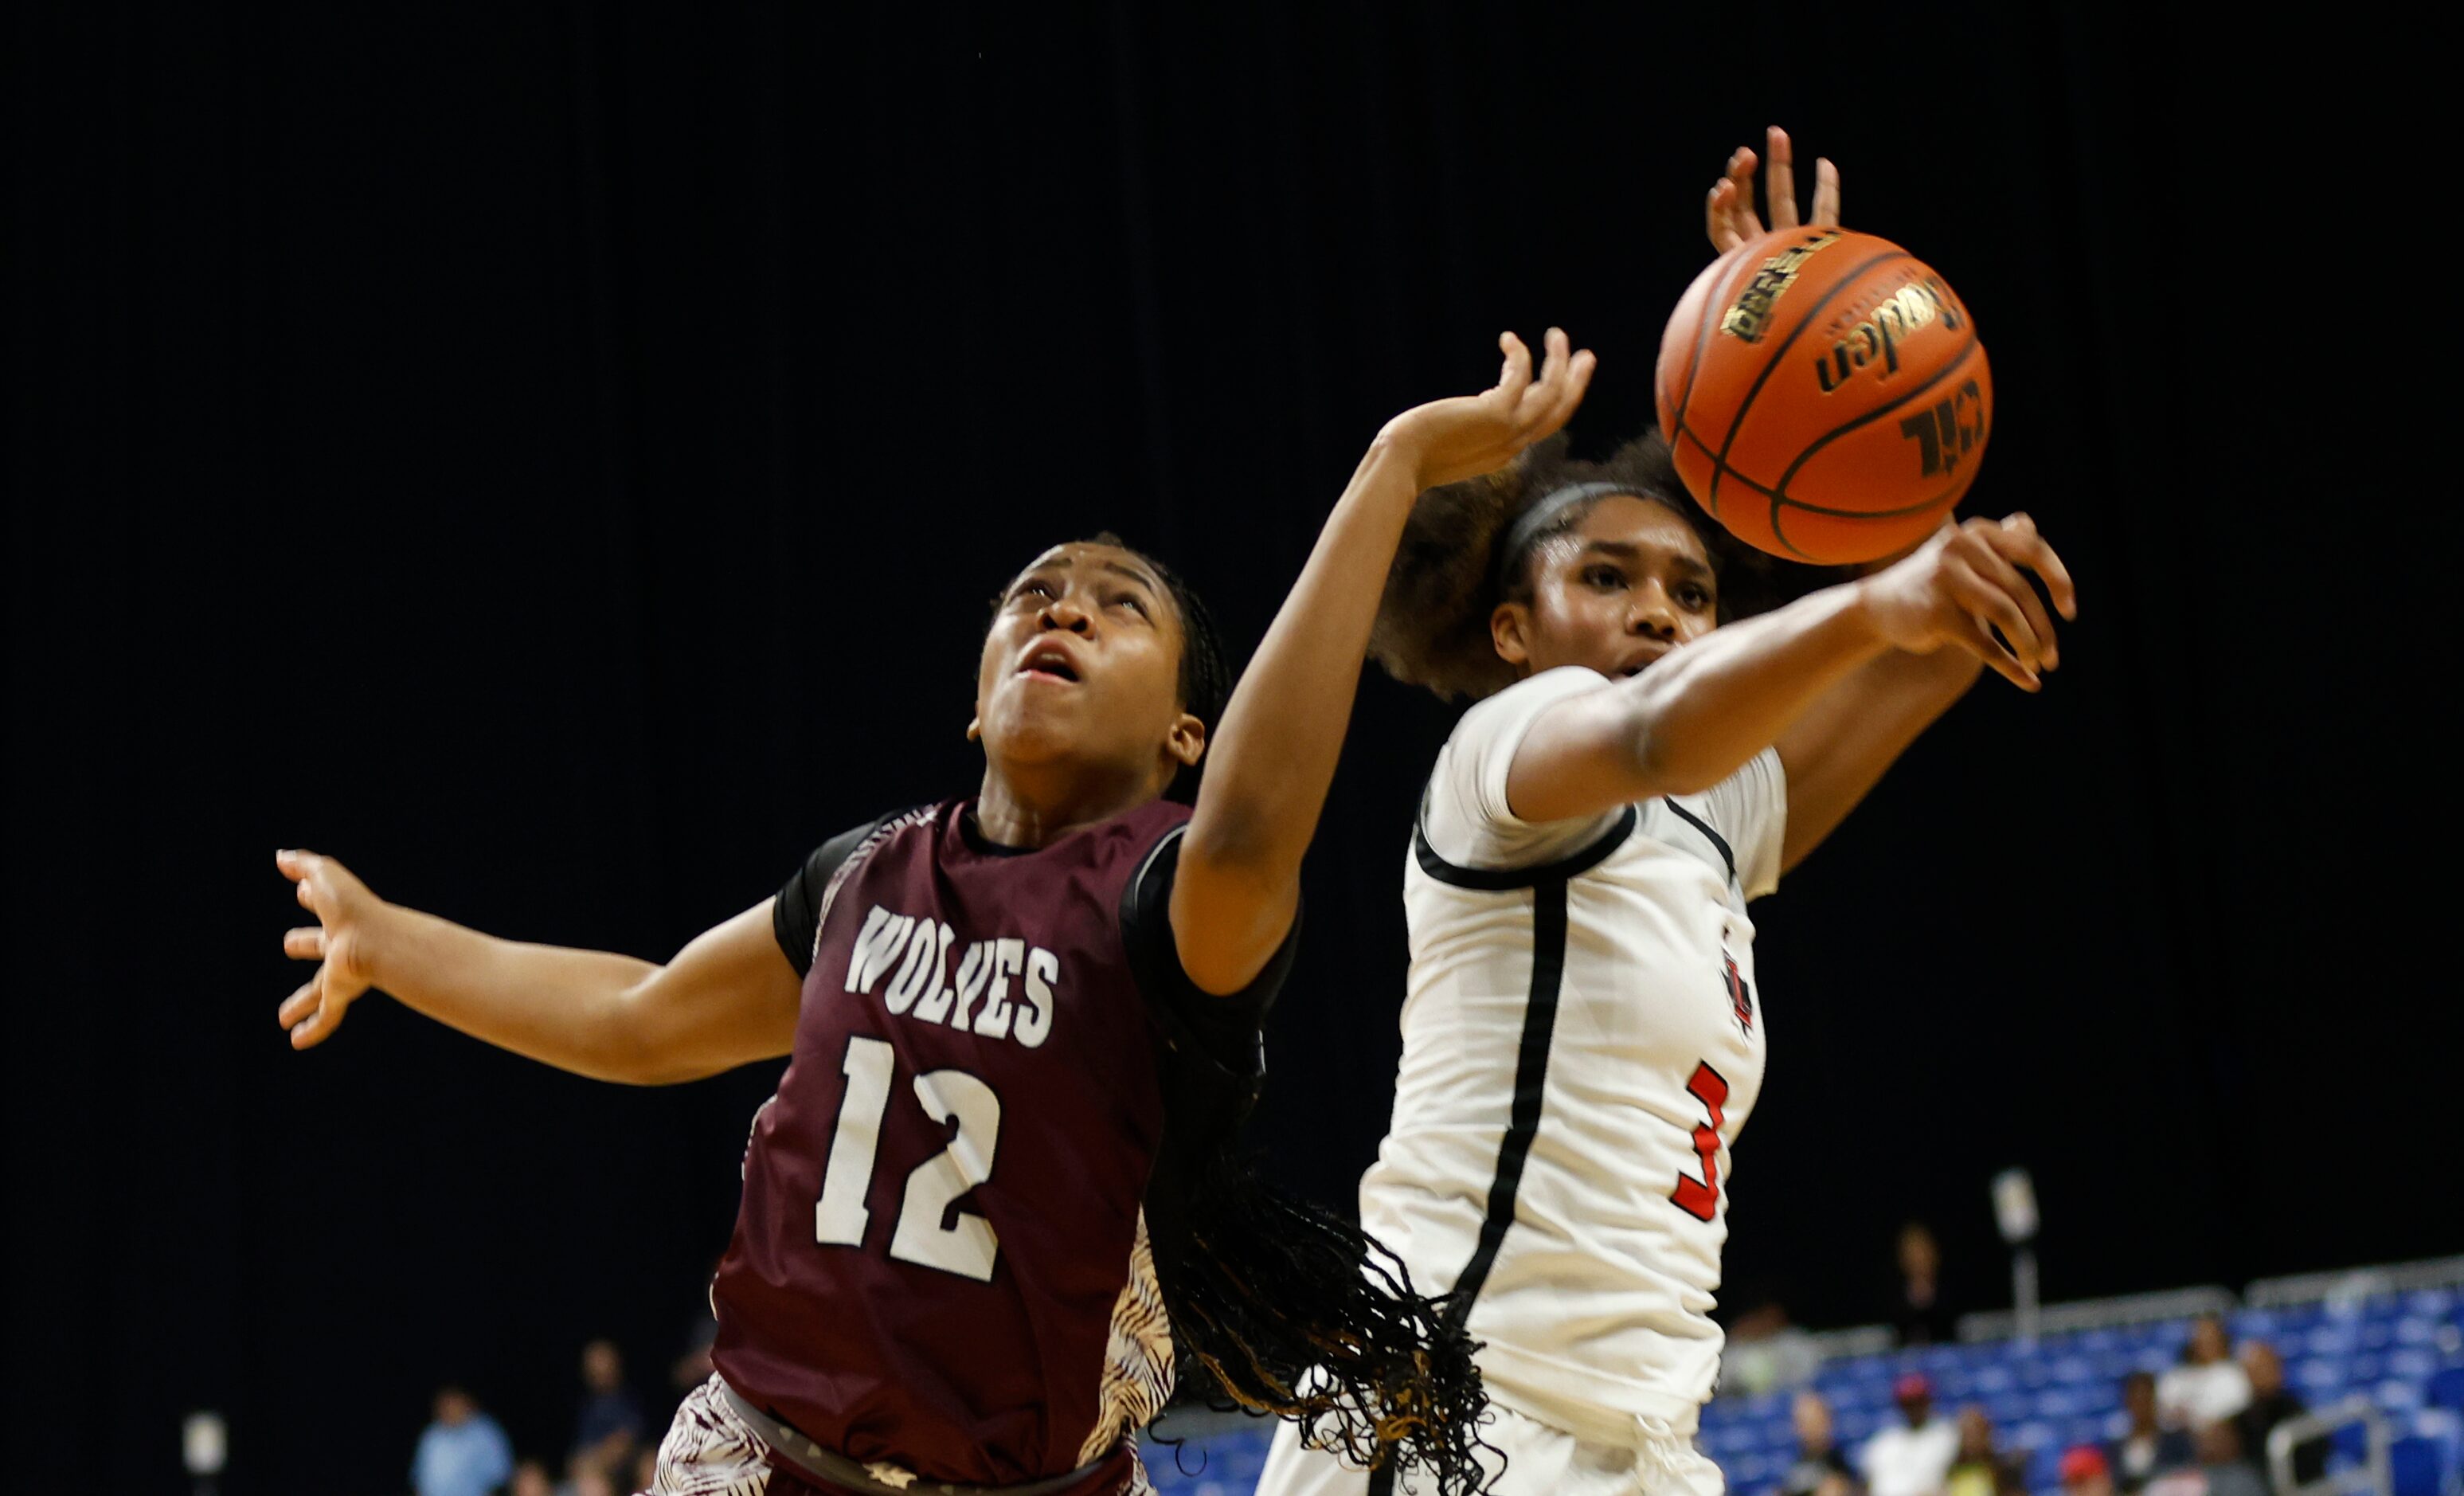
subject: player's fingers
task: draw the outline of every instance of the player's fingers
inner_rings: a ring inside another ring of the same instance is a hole
[[[1981,624],[1971,617],[1966,619],[1960,641],[1963,648],[2022,690],[2032,692],[2040,691],[2040,682]]]
[[[1705,200],[1705,232],[1716,253],[1724,254],[1743,241],[1736,233],[1730,222],[1728,206],[1734,192],[1731,185],[1724,175],[1710,187]]]
[[[1827,158],[1817,158],[1815,182],[1809,223],[1815,227],[1835,227],[1839,223],[1840,194],[1840,178],[1836,165]]]
[[[1732,192],[1730,210],[1731,222],[1744,240],[1761,235],[1764,228],[1754,209],[1754,182],[1757,160],[1750,148],[1741,148],[1730,159],[1727,174]]]
[[[1574,353],[1570,360],[1551,404],[1527,434],[1526,445],[1545,439],[1565,426],[1581,403],[1596,366],[1596,357],[1588,348]]]
[[[1544,335],[1542,363],[1535,381],[1524,392],[1516,414],[1527,423],[1538,420],[1555,404],[1571,360],[1571,341],[1561,327],[1551,326]]]
[[[2057,608],[2065,620],[2077,619],[2076,587],[2066,566],[2053,547],[2041,536],[2031,517],[2022,512],[2007,517],[2000,525],[2006,539],[1996,546],[2011,560],[2042,578]]]
[[[291,1028],[291,1043],[295,1050],[303,1050],[323,1042],[339,1025],[347,1008],[347,1003],[335,1001],[321,1001],[312,1014]]]
[[[1582,349],[1574,353],[1569,366],[1568,375],[1553,424],[1561,428],[1571,417],[1585,397],[1597,366],[1597,357],[1592,350]]]
[[[286,1029],[292,1028],[315,1012],[319,1002],[319,978],[313,975],[309,980],[303,983],[280,1004],[277,1010],[277,1023]]]
[[[296,883],[305,878],[316,854],[300,849],[282,849],[275,852],[276,869],[287,878]]]
[[[1531,379],[1531,365],[1529,350],[1516,334],[1509,331],[1500,334],[1500,346],[1505,356],[1497,389],[1506,400],[1509,409],[1519,400]]]
[[[322,959],[325,955],[325,931],[319,926],[295,928],[285,933],[283,940],[283,948],[286,955],[295,959]]]
[[[1765,196],[1771,227],[1775,230],[1794,228],[1799,222],[1793,181],[1792,149],[1788,134],[1781,128],[1773,124],[1767,129],[1768,161],[1765,184]]]
[[[2057,668],[2059,659],[2056,627],[2036,591],[2002,547],[2012,543],[2009,536],[1998,527],[1989,527],[1983,534],[1988,543],[1978,548],[1969,561],[1985,583],[1998,589],[2018,605],[2035,640],[2035,663],[2046,670]]]
[[[1947,563],[1946,572],[1955,603],[1974,621],[1997,628],[2019,664],[2033,673],[2041,656],[2041,646],[2025,614],[2007,589],[1984,576],[1964,557]]]

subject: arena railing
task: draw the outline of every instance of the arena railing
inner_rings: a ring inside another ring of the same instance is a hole
[[[2035,1311],[2035,1333],[2045,1335],[2187,1318],[2209,1312],[2229,1313],[2239,1302],[2233,1292],[2221,1286],[2204,1286],[2046,1306]],[[2018,1328],[2017,1316],[2010,1309],[1965,1314],[1957,1320],[1957,1333],[1961,1342],[1980,1342],[2016,1338]]]
[[[2427,1288],[2464,1287],[2464,1255],[2354,1269],[2279,1277],[2252,1282],[2244,1291],[2244,1302],[2252,1308],[2277,1308],[2316,1302],[2346,1302]]]
[[[2366,1397],[2355,1396],[2329,1406],[2282,1420],[2269,1433],[2265,1453],[2272,1490],[2282,1496],[2387,1496],[2392,1491],[2391,1430],[2385,1415]],[[2359,1424],[2365,1430],[2365,1457],[2361,1463],[2339,1469],[2331,1466],[2320,1479],[2303,1485],[2296,1483],[2293,1464],[2295,1447],[2329,1437],[2344,1427]]]

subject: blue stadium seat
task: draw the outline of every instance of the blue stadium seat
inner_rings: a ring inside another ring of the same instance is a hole
[[[2427,1401],[2438,1407],[2464,1413],[2464,1366],[2454,1366],[2439,1371],[2430,1378],[2427,1390]]]
[[[2391,1488],[2395,1496],[2446,1496],[2453,1467],[2447,1451],[2436,1440],[2415,1436],[2395,1440],[2390,1449]]]
[[[2381,1381],[2373,1390],[2371,1396],[2381,1408],[2394,1415],[2408,1415],[2423,1407],[2424,1388],[2419,1382],[2402,1379]]]

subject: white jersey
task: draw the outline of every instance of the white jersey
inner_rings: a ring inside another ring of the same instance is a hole
[[[1464,1294],[1485,1380],[1501,1401],[1586,1439],[1619,1444],[1691,1429],[1715,1382],[1723,1333],[1710,1319],[1725,1238],[1732,1144],[1759,1095],[1767,1027],[1755,989],[1749,902],[1776,886],[1785,817],[1785,778],[1775,751],[1767,751],[1709,792],[1634,804],[1593,820],[1531,825],[1514,818],[1506,801],[1508,768],[1531,722],[1559,701],[1604,685],[1593,671],[1572,667],[1540,673],[1471,708],[1439,755],[1404,872],[1412,966],[1401,1022],[1404,1043],[1391,1129],[1362,1184],[1362,1224],[1403,1258],[1422,1291]]]

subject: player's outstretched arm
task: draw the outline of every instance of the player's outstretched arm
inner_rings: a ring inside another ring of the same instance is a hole
[[[1892,649],[1869,662],[1821,696],[1777,743],[1788,780],[1788,812],[1782,850],[1782,870],[1792,869],[1840,824],[1916,737],[1974,684],[1982,665],[1974,655],[1956,650],[1918,656]],[[1755,209],[1757,155],[1749,147],[1737,149],[1705,198],[1705,232],[1715,252],[1724,254],[1765,231]],[[1792,143],[1785,131],[1774,125],[1767,132],[1766,150],[1770,228],[1786,229],[1798,225]],[[1809,224],[1823,228],[1839,222],[1840,178],[1835,165],[1819,159]]]
[[[1500,336],[1504,363],[1498,385],[1480,394],[1432,402],[1394,417],[1373,442],[1331,515],[1300,576],[1244,672],[1215,733],[1200,791],[1179,856],[1170,916],[1185,970],[1203,990],[1229,994],[1246,987],[1281,945],[1297,909],[1299,867],[1316,827],[1347,729],[1375,612],[1411,508],[1421,490],[1495,471],[1566,424],[1586,391],[1596,361],[1551,328],[1536,379],[1528,347],[1510,332]]]
[[[1916,656],[1959,649],[2031,693],[2058,662],[2054,620],[2024,573],[2040,576],[2061,618],[2076,617],[2075,592],[2067,569],[2026,515],[2001,520],[1973,519],[1946,527],[1903,560],[1872,576],[1816,592],[1779,610],[1721,627],[1669,654],[1638,676],[1566,699],[1541,715],[1523,739],[1508,772],[1507,799],[1514,815],[1528,821],[1573,820],[1657,795],[1698,793],[1722,781],[1760,752],[1783,739],[1813,709],[1864,668],[1894,650]],[[1790,762],[1790,821],[1801,814],[1797,765]],[[1815,803],[1801,811],[1811,826],[1826,813]],[[1884,734],[1866,750],[1898,752]],[[1867,788],[1889,760],[1873,763]],[[1853,787],[1856,776],[1842,774],[1835,782]]]
[[[790,1052],[803,985],[773,935],[771,899],[698,936],[664,965],[615,954],[505,941],[381,899],[337,860],[305,850],[285,850],[276,854],[277,867],[319,923],[287,932],[285,954],[319,963],[316,972],[277,1010],[295,1048],[308,1048],[330,1037],[359,996],[380,989],[417,1011],[502,1048],[592,1078],[641,1085],[676,1083]]]

